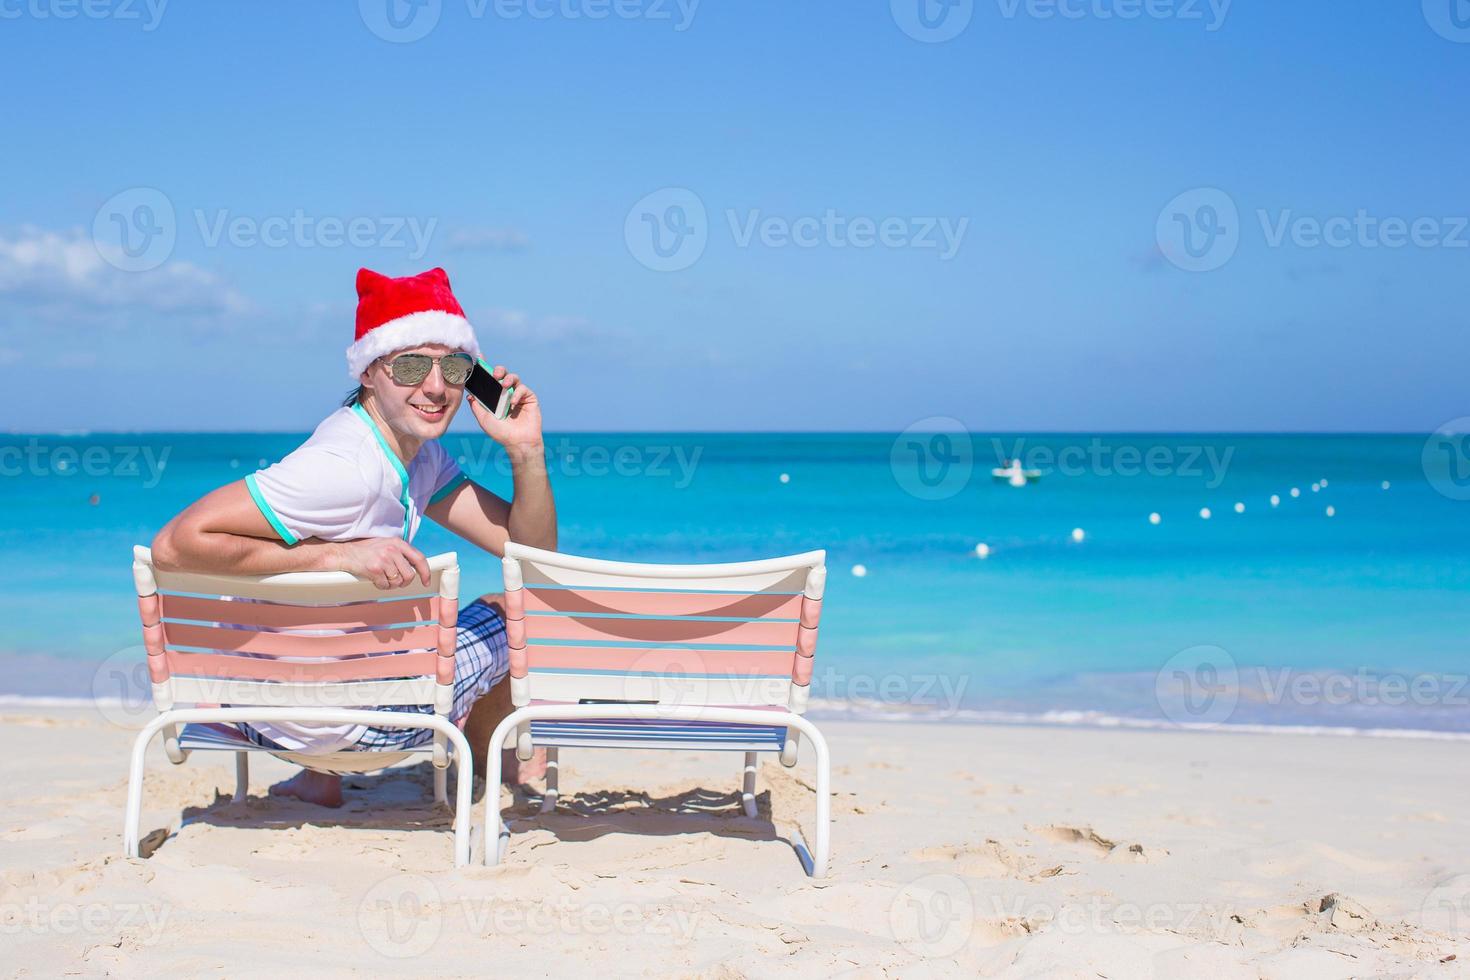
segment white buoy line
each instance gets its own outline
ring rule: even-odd
[[[976,557],[982,560],[988,559],[992,554],[992,547],[987,542],[979,542],[974,545],[973,551]],[[1070,533],[1070,540],[1074,543],[1080,544],[1086,541],[1087,533],[1082,527],[1074,527]],[[1157,527],[1163,523],[1163,514],[1157,510],[1148,514],[1146,519],[1149,525]],[[1272,493],[1268,499],[1269,507],[1275,509],[1281,506],[1283,499],[1280,494]],[[1209,506],[1199,508],[1198,517],[1202,520],[1211,520],[1215,514]],[[1311,483],[1310,488],[1312,492],[1317,493],[1330,484],[1326,478]],[[1243,515],[1247,509],[1246,501],[1236,501],[1231,508],[1236,515]],[[1323,514],[1329,518],[1335,517],[1337,512],[1335,505],[1328,504],[1324,509]],[[858,565],[853,567],[852,574],[858,577],[866,576],[866,567]],[[1292,486],[1288,491],[1289,496],[1295,499],[1301,497],[1301,488]],[[1380,485],[1382,490],[1388,490],[1392,484],[1385,479]]]

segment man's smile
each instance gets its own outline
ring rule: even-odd
[[[447,404],[437,404],[409,402],[410,406],[427,421],[436,422],[443,419],[447,408]]]

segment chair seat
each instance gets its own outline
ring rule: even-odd
[[[191,751],[225,750],[235,752],[268,752],[282,759],[317,770],[346,774],[373,772],[391,766],[416,754],[428,754],[433,752],[433,744],[383,751],[366,751],[352,750],[321,754],[312,754],[271,749],[252,742],[233,725],[220,723],[192,723],[184,725],[179,735],[179,748]]]
[[[575,721],[531,721],[530,726],[533,744],[541,746],[566,746],[753,751],[779,751],[784,743],[787,730],[785,725],[753,725],[710,722],[677,722],[636,719],[580,719]]]

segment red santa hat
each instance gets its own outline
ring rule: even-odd
[[[359,299],[357,308],[355,341],[346,351],[349,376],[355,380],[376,359],[395,351],[427,344],[441,344],[479,355],[480,351],[472,328],[452,292],[445,269],[436,268],[414,276],[390,278],[362,267],[357,274],[356,287]]]

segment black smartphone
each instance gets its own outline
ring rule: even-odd
[[[466,383],[466,389],[483,405],[491,410],[495,418],[503,419],[508,415],[510,401],[514,388],[504,386],[493,377],[491,367],[480,358],[476,358],[476,363]]]

